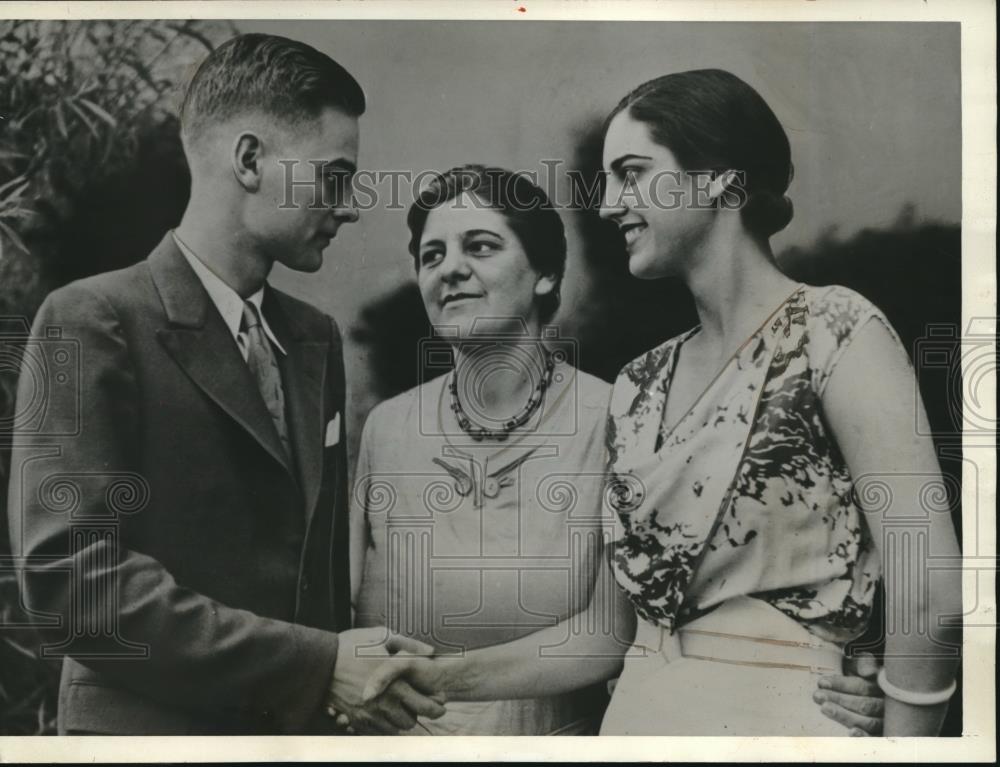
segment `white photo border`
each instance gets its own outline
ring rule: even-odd
[[[534,21],[543,20],[828,22],[959,22],[961,26],[962,167],[962,327],[974,318],[993,318],[992,333],[996,336],[996,4],[987,0],[825,0],[717,0],[711,3],[682,0],[665,2],[598,0],[359,0],[278,2],[246,1],[159,0],[155,2],[5,2],[0,8],[0,20],[22,18],[184,18],[294,20],[308,19],[479,20]],[[963,651],[964,733],[955,738],[818,738],[598,737],[578,738],[508,737],[225,737],[0,737],[0,762],[148,762],[381,761],[664,761],[959,762],[996,760],[995,627],[965,630]],[[964,611],[995,618],[996,518],[987,513],[978,525],[964,525],[964,552],[975,544],[977,563],[992,563],[992,568],[967,571],[963,586]],[[962,502],[967,520],[978,500],[984,509],[996,508],[995,444],[985,447],[981,436],[965,434],[964,446],[993,457],[975,471],[966,461]],[[993,378],[978,390],[985,397],[976,410],[995,422],[995,369]]]

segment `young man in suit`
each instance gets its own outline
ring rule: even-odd
[[[351,631],[343,365],[340,334],[332,318],[266,284],[273,264],[314,273],[340,226],[358,219],[349,192],[358,152],[358,118],[366,108],[363,92],[352,76],[330,58],[299,42],[256,33],[235,38],[216,49],[196,71],[182,107],[182,139],[192,174],[191,199],[180,224],[138,265],[71,284],[50,294],[40,310],[22,368],[19,401],[41,403],[16,431],[9,504],[13,550],[23,559],[22,582],[25,604],[46,627],[43,655],[64,657],[59,700],[59,732],[122,734],[296,733],[329,731],[328,699],[360,729],[387,733],[412,726],[414,715],[440,716],[439,704],[404,685],[373,708],[358,705],[369,666],[360,656],[423,648],[378,631]],[[54,339],[80,358],[71,386],[40,381],[30,363],[50,353]]]

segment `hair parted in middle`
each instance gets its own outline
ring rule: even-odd
[[[537,298],[541,322],[548,322],[555,314],[560,304],[560,289],[567,257],[567,244],[563,222],[546,193],[524,174],[496,167],[470,164],[456,167],[435,176],[419,194],[408,212],[407,223],[410,233],[409,251],[414,261],[414,267],[418,272],[420,240],[430,211],[464,194],[470,194],[487,207],[500,213],[518,238],[532,268],[543,275],[552,277],[556,284],[551,292]]]

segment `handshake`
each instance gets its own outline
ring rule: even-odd
[[[418,724],[417,717],[436,719],[444,715],[446,700],[485,700],[546,695],[549,683],[541,679],[536,666],[523,662],[525,649],[516,643],[465,653],[436,654],[433,647],[417,640],[393,633],[384,627],[354,629],[340,633],[337,659],[326,699],[326,710],[341,731],[351,733],[393,735],[411,730]],[[879,668],[872,656],[860,653],[846,663],[843,673],[818,678],[813,700],[827,717],[842,724],[853,735],[878,735],[882,731],[884,712],[882,693],[874,680]],[[576,674],[560,673],[564,681],[568,675],[580,682]],[[492,651],[507,648],[506,654]]]
[[[420,641],[393,633],[384,627],[354,629],[339,633],[339,646],[333,674],[326,696],[326,713],[335,718],[338,728],[347,733],[393,735],[411,730],[417,723],[418,715],[435,720],[444,714],[449,670],[454,664],[446,659],[433,659],[434,648]]]

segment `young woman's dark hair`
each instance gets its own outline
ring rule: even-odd
[[[225,42],[209,54],[196,71],[188,87],[181,109],[182,133],[187,141],[197,138],[205,125],[227,119],[243,112],[259,110],[291,122],[317,117],[325,106],[337,108],[354,117],[364,113],[366,106],[364,93],[355,78],[333,59],[304,43],[278,36],[254,33],[241,35]]]
[[[419,194],[410,209],[407,218],[410,234],[409,251],[413,258],[415,269],[419,270],[419,253],[420,241],[429,211],[468,192],[482,204],[502,214],[524,249],[530,265],[540,274],[553,277],[556,283],[553,292],[538,298],[540,319],[544,323],[553,317],[560,303],[560,285],[565,269],[567,246],[563,222],[544,191],[522,174],[499,168],[479,165],[463,165],[437,175]]]
[[[720,173],[729,170],[742,174],[738,182],[744,198],[741,214],[748,230],[765,239],[788,225],[793,215],[792,202],[785,194],[793,174],[789,142],[780,122],[762,97],[743,80],[724,70],[702,69],[662,76],[638,86],[619,103],[608,117],[605,128],[616,115],[626,110],[630,117],[647,125],[653,140],[670,150],[685,170]]]

